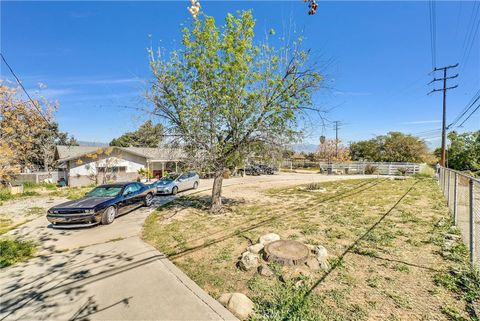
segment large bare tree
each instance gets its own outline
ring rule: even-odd
[[[308,62],[308,51],[301,50],[301,39],[278,49],[269,45],[268,38],[263,42],[256,42],[254,38],[255,21],[250,11],[243,11],[236,15],[228,14],[223,25],[218,26],[213,17],[199,15],[189,28],[184,28],[181,48],[166,56],[150,52],[150,64],[154,79],[148,96],[155,105],[155,113],[164,117],[167,129],[173,135],[181,137],[183,146],[191,159],[207,164],[214,173],[211,210],[216,213],[222,206],[221,192],[224,169],[235,163],[248,152],[250,146],[259,142],[281,143],[298,131],[298,120],[303,112],[316,110],[312,105],[312,93],[320,87],[322,77]]]

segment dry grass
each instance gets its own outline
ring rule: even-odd
[[[247,185],[236,188],[234,193],[224,190],[226,196],[232,198],[225,215],[212,216],[205,210],[207,201],[201,197],[183,197],[166,207],[154,212],[147,220],[143,232],[144,238],[161,251],[170,256],[174,263],[215,298],[225,292],[242,292],[254,299],[260,312],[265,306],[262,299],[279,289],[278,279],[266,279],[258,276],[255,271],[242,272],[235,265],[248,245],[255,243],[262,234],[272,232],[280,234],[282,238],[294,239],[309,244],[322,244],[329,250],[332,269],[329,273],[302,271],[308,278],[312,290],[309,294],[308,319],[321,320],[442,320],[468,318],[466,303],[451,291],[435,282],[435,276],[446,274],[452,263],[442,255],[443,230],[435,225],[448,215],[442,196],[433,180],[408,179],[404,181],[378,180],[353,180],[321,183],[326,193],[311,193],[300,187],[293,187],[259,190],[263,197],[237,199],[244,189],[254,188]],[[279,272],[286,278],[300,273],[299,269],[284,269]]]

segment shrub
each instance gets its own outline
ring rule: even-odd
[[[407,174],[408,170],[408,168],[404,167],[400,167],[396,169],[398,170],[397,171],[399,175],[404,176]]]
[[[365,174],[372,175],[370,174],[375,174],[377,172],[378,168],[377,166],[369,164],[368,163],[365,167]]]
[[[14,264],[20,262],[24,261],[33,256],[35,252],[35,244],[31,241],[26,241],[18,239],[3,238],[5,239],[0,239],[0,269]]]

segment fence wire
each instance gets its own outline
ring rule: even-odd
[[[480,268],[480,180],[475,178],[453,170],[441,167],[438,174],[439,185],[446,199],[454,223],[460,229],[463,240],[470,252],[470,260],[472,264]]]

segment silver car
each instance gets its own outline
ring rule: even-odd
[[[157,194],[170,194],[174,195],[181,191],[198,188],[199,184],[199,177],[197,173],[193,172],[186,172],[181,174],[177,173],[172,173],[168,175],[153,183],[152,186],[156,186]]]

